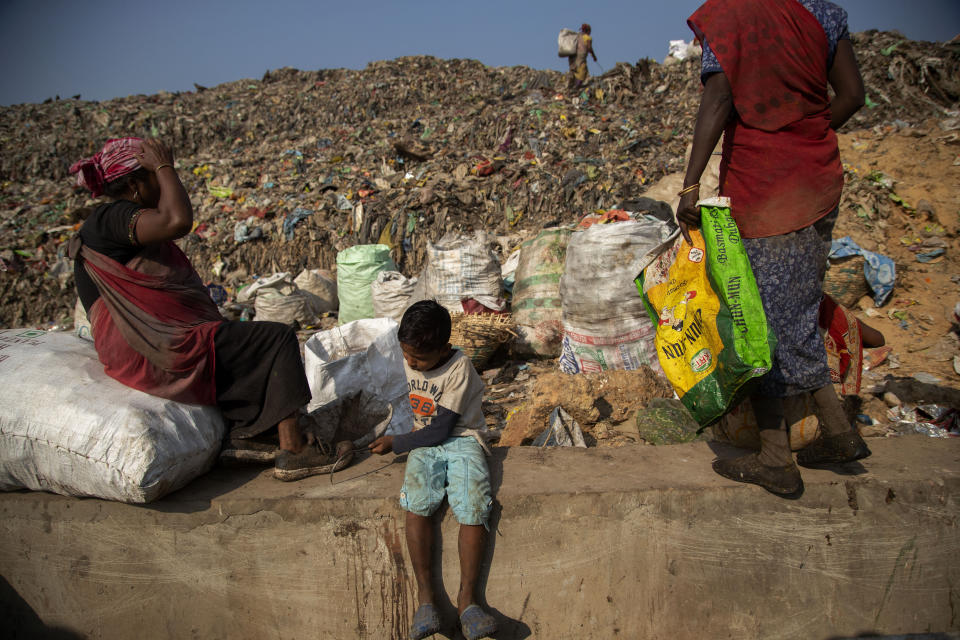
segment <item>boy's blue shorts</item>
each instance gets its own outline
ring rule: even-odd
[[[458,522],[462,525],[482,525],[487,529],[492,503],[492,497],[489,474],[483,449],[473,436],[455,436],[435,446],[418,448],[408,454],[404,482],[400,495],[400,503],[403,509],[424,517],[432,515],[440,505],[445,495]]]

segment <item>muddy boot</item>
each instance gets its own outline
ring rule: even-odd
[[[798,463],[804,466],[812,466],[847,463],[868,457],[871,453],[861,436],[847,421],[840,402],[832,385],[827,385],[817,390],[812,394],[818,406],[822,421],[820,435],[797,455]]]
[[[318,445],[306,445],[299,454],[281,448],[277,453],[274,464],[274,477],[282,481],[294,481],[310,476],[333,472],[335,465],[338,470],[344,467],[349,461],[337,463],[337,457],[335,452],[321,449]]]
[[[794,463],[789,443],[789,437],[783,415],[782,399],[756,395],[750,398],[758,422],[761,445],[761,452],[734,459],[718,459],[713,462],[713,469],[720,475],[735,481],[756,484],[779,496],[791,498],[799,497],[803,491],[803,483],[799,471]]]
[[[822,433],[809,445],[797,454],[797,460],[799,464],[807,467],[834,464],[840,464],[859,460],[870,456],[871,452],[861,436],[855,431],[851,430],[845,433],[830,435]]]
[[[739,482],[756,484],[776,495],[789,498],[799,497],[803,491],[803,483],[799,470],[792,461],[788,465],[778,466],[769,466],[762,464],[759,460],[759,454],[755,453],[733,459],[719,459],[714,461],[712,465],[715,472],[724,477]]]

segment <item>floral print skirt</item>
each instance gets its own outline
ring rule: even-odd
[[[762,238],[744,238],[743,242],[755,276],[769,325],[778,340],[771,371],[761,378],[756,393],[770,397],[785,397],[815,390],[831,383],[824,342],[818,327],[819,310],[832,230],[839,212],[835,209],[811,226],[786,234]]]

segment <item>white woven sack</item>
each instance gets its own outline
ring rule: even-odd
[[[463,312],[461,300],[470,298],[495,311],[503,311],[506,303],[501,296],[502,282],[499,262],[491,249],[490,237],[484,232],[478,230],[473,237],[462,237],[448,236],[435,243],[427,243],[428,262],[424,273],[426,298],[436,300],[452,313]]]
[[[393,417],[386,434],[408,433],[412,427],[413,415],[409,401],[409,392],[403,365],[403,357],[397,335],[398,323],[386,318],[356,320],[313,335],[304,345],[304,357],[305,369],[312,396],[306,410],[311,413],[349,397],[364,392],[393,406]]]
[[[259,278],[251,285],[241,290],[237,298],[239,302],[248,302],[253,299],[256,313],[254,318],[259,321],[279,322],[291,326],[313,324],[317,315],[305,296],[294,282],[289,272],[281,272]]]
[[[261,290],[266,289],[275,289],[292,286],[289,273],[285,272],[279,272],[271,275],[261,277],[254,281],[251,285],[244,287],[237,292],[237,301],[240,303],[246,303],[254,300]]]
[[[89,496],[131,503],[148,503],[187,484],[214,465],[226,427],[218,408],[180,404],[129,388],[105,375],[92,343],[69,333],[50,333],[22,329],[0,330],[0,490],[33,489],[73,496]]]
[[[562,371],[573,373],[613,369],[631,370],[645,364],[659,371],[660,367],[653,343],[655,332],[642,298],[634,282],[635,278],[678,233],[676,225],[646,215],[643,219],[606,224],[596,224],[573,234],[567,247],[564,271],[560,284],[564,336],[559,365]]]
[[[558,33],[558,57],[567,57],[576,55],[579,38],[579,32],[564,28]]]
[[[294,282],[307,299],[314,313],[318,316],[338,309],[339,304],[337,290],[336,276],[330,272],[322,269],[305,269],[295,278]]]
[[[258,292],[254,304],[256,313],[254,318],[258,321],[267,321],[283,323],[289,326],[294,326],[298,323],[303,326],[314,324],[315,316],[305,296],[300,291],[295,289],[287,294],[267,289],[263,289]]]
[[[411,298],[418,282],[418,278],[408,278],[398,271],[382,271],[377,274],[377,278],[371,285],[371,293],[374,313],[377,318],[389,318],[399,323],[404,312],[411,303]]]

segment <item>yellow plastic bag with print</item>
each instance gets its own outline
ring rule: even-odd
[[[636,281],[656,328],[655,345],[662,368],[681,400],[702,427],[717,421],[745,393],[747,383],[769,371],[776,341],[768,326],[756,282],[726,198],[712,198],[701,202],[702,231],[690,230],[692,246],[681,237],[646,268]]]

